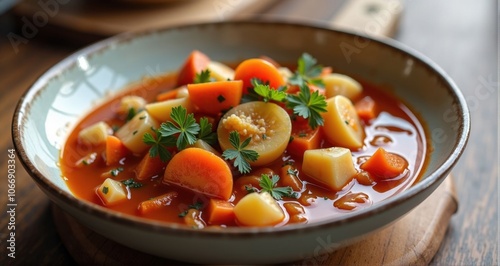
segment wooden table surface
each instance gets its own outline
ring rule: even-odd
[[[460,204],[459,209],[452,219],[441,246],[431,263],[438,265],[498,265],[499,246],[498,239],[499,214],[498,209],[499,196],[498,169],[498,47],[497,2],[492,0],[477,1],[457,0],[421,0],[403,2],[404,10],[398,31],[394,38],[431,58],[446,71],[462,90],[470,107],[472,122],[472,129],[467,149],[452,172]],[[15,160],[16,174],[15,198],[18,204],[15,215],[16,234],[15,239],[15,259],[8,257],[8,229],[10,218],[7,206],[7,184],[8,150],[13,149],[10,124],[16,103],[21,95],[46,69],[71,53],[83,47],[85,43],[69,43],[53,37],[45,38],[43,26],[37,32],[13,45],[7,36],[23,36],[22,19],[10,12],[0,15],[0,99],[0,142],[0,168],[3,176],[0,181],[0,265],[18,265],[35,264],[66,265],[75,263],[61,242],[54,227],[48,198],[42,193],[24,170],[19,160]],[[262,13],[269,15],[305,17],[313,16],[317,19],[329,19],[341,5],[341,1],[309,1],[292,0],[278,2]]]

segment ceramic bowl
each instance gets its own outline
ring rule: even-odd
[[[226,22],[174,27],[166,29],[120,35],[97,43],[75,53],[51,68],[32,85],[20,100],[14,116],[12,128],[15,147],[24,166],[37,184],[54,203],[73,216],[82,224],[110,239],[134,249],[159,256],[182,261],[201,263],[273,263],[307,259],[343,246],[395,221],[415,207],[434,191],[450,172],[464,150],[469,135],[470,119],[465,100],[460,91],[445,73],[427,58],[394,41],[375,39],[347,32],[309,25],[280,22]],[[431,146],[429,160],[421,181],[407,190],[374,206],[339,217],[315,223],[274,228],[237,228],[197,230],[123,215],[75,198],[64,182],[58,164],[60,150],[72,125],[108,94],[122,89],[128,84],[169,71],[176,71],[189,52],[198,48],[216,61],[235,62],[265,54],[283,62],[294,62],[302,52],[309,52],[322,63],[363,78],[375,84],[383,84],[412,107],[424,119]]]

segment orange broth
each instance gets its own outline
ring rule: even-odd
[[[403,191],[418,181],[419,174],[425,165],[427,148],[424,128],[417,118],[403,102],[383,92],[371,83],[361,82],[363,86],[362,98],[369,95],[378,105],[377,117],[368,124],[363,124],[365,133],[364,146],[358,150],[352,150],[353,159],[356,170],[380,146],[389,146],[390,151],[403,156],[409,164],[407,174],[395,180],[380,181],[370,185],[364,185],[354,179],[340,191],[333,191],[323,188],[301,172],[301,159],[290,155],[285,151],[279,160],[266,166],[278,174],[284,162],[293,160],[304,185],[297,199],[285,198],[277,202],[281,205],[292,202],[300,204],[306,212],[299,220],[285,211],[285,219],[276,226],[280,226],[293,222],[315,222],[368,207]],[[148,79],[141,84],[135,85],[124,92],[114,96],[88,114],[78,123],[69,136],[61,152],[60,165],[66,183],[76,197],[100,205],[104,204],[95,192],[104,180],[102,174],[116,168],[118,166],[107,166],[102,156],[105,146],[88,147],[78,142],[78,133],[85,127],[100,121],[104,121],[113,126],[121,126],[124,122],[115,117],[115,112],[121,97],[125,95],[139,95],[149,102],[154,100],[156,95],[175,86],[175,73],[164,76]],[[119,212],[138,216],[138,205],[143,201],[171,191],[177,191],[178,195],[169,205],[143,216],[143,218],[175,223],[184,223],[184,219],[179,217],[179,213],[184,211],[195,202],[207,203],[208,197],[174,185],[162,184],[163,174],[140,182],[144,185],[140,188],[128,188],[128,200],[107,208]],[[125,180],[135,177],[134,169],[142,158],[128,155],[119,162],[123,170],[114,179]],[[235,205],[247,192],[239,186],[238,177],[234,179],[233,195],[230,200]],[[77,162],[94,151],[98,156],[91,167],[77,167]],[[358,202],[345,202],[347,198],[357,196],[361,196],[362,200]],[[323,139],[322,148],[334,146]],[[224,226],[238,226],[235,222],[222,225]],[[204,209],[201,209],[201,217],[205,217]],[[259,170],[255,166],[253,171]]]

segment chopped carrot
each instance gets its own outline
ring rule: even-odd
[[[291,187],[294,191],[299,191],[301,190],[303,185],[300,179],[298,178],[297,173],[297,169],[291,165],[287,164],[281,167],[280,175],[280,179],[281,185],[286,187],[287,186]]]
[[[138,207],[138,211],[140,215],[145,215],[153,211],[158,210],[166,206],[170,205],[174,198],[177,197],[178,193],[174,191],[169,192],[148,200],[141,202]]]
[[[161,93],[156,96],[156,101],[159,102],[174,99],[178,98],[177,97],[177,89],[173,89],[175,90],[169,90]]]
[[[125,157],[129,152],[128,150],[123,143],[118,137],[112,135],[108,135],[106,138],[106,148],[105,152],[106,160],[106,165],[113,165],[117,163]]]
[[[199,73],[207,68],[210,61],[210,57],[199,51],[195,50],[191,52],[191,53],[186,60],[180,70],[177,79],[177,86],[185,85],[192,83],[197,73]]]
[[[233,180],[230,168],[224,160],[211,152],[200,148],[187,148],[177,153],[170,161],[167,166],[164,174],[163,183],[172,183],[208,196],[221,199],[228,200],[232,194]]]
[[[376,117],[376,103],[371,97],[367,96],[356,102],[354,106],[357,113],[359,117],[365,121],[369,121],[374,118]]]
[[[240,80],[235,80],[233,81],[222,81],[193,84],[188,84],[187,88],[188,88],[190,100],[200,111],[200,112],[212,115],[217,115],[222,112],[238,105],[240,102],[242,95],[243,82]]]
[[[261,175],[257,175],[253,174],[252,175],[248,175],[242,176],[236,179],[235,182],[235,188],[242,192],[246,192],[248,187],[249,188],[260,188],[260,185]]]
[[[207,211],[208,218],[207,220],[208,224],[222,225],[233,224],[235,218],[234,211],[234,207],[232,203],[223,200],[217,199],[210,199],[208,204]]]
[[[277,89],[281,86],[285,85],[285,81],[282,76],[278,69],[271,63],[266,60],[259,58],[251,58],[253,59],[248,59],[239,64],[235,70],[235,75],[234,80],[243,80],[243,94],[246,94],[248,92],[248,88],[252,88],[251,79],[253,78],[257,78],[266,83],[268,82],[271,88]]]
[[[161,174],[167,163],[162,161],[159,156],[151,157],[149,153],[149,152],[144,155],[144,156],[140,163],[139,163],[135,169],[136,178],[139,180],[143,180],[157,176]]]
[[[384,148],[379,147],[369,159],[359,167],[362,169],[372,174],[374,178],[381,180],[388,179],[396,177],[404,172],[408,165],[408,162],[404,158],[399,155],[393,153],[387,152]]]
[[[313,130],[308,124],[307,120],[303,119],[299,117],[297,120],[293,121],[292,124],[291,140],[287,147],[287,151],[291,154],[297,156],[301,158],[306,150],[320,148],[322,136],[322,132],[319,127]]]

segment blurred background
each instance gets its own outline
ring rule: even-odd
[[[379,1],[359,0],[284,0],[116,0],[112,1],[82,0],[0,0],[0,121],[3,126],[0,132],[0,152],[13,148],[9,128],[16,103],[23,93],[44,71],[65,57],[91,43],[122,32],[164,27],[189,23],[241,19],[277,18],[295,21],[306,21],[328,26],[347,28],[351,25],[359,25],[371,19],[381,19],[392,26],[388,32],[382,33],[427,56],[447,72],[462,91],[470,108],[472,119],[472,130],[468,148],[452,173],[459,201],[459,210],[450,220],[441,244],[430,264],[437,265],[498,265],[499,240],[498,137],[498,16],[498,2],[493,0],[476,1],[460,0]],[[17,247],[17,255],[24,257],[11,260],[5,255],[6,232],[0,232],[0,265],[15,264],[75,264],[74,260],[61,242],[52,221],[49,201],[19,164],[17,182],[18,194],[21,208],[17,214],[19,219]],[[395,3],[401,7],[391,18],[378,17],[380,4]],[[0,228],[6,228],[8,221],[3,203],[0,207],[1,215]],[[0,181],[0,203],[6,199],[6,178]],[[7,167],[3,158],[0,164],[2,173]]]

